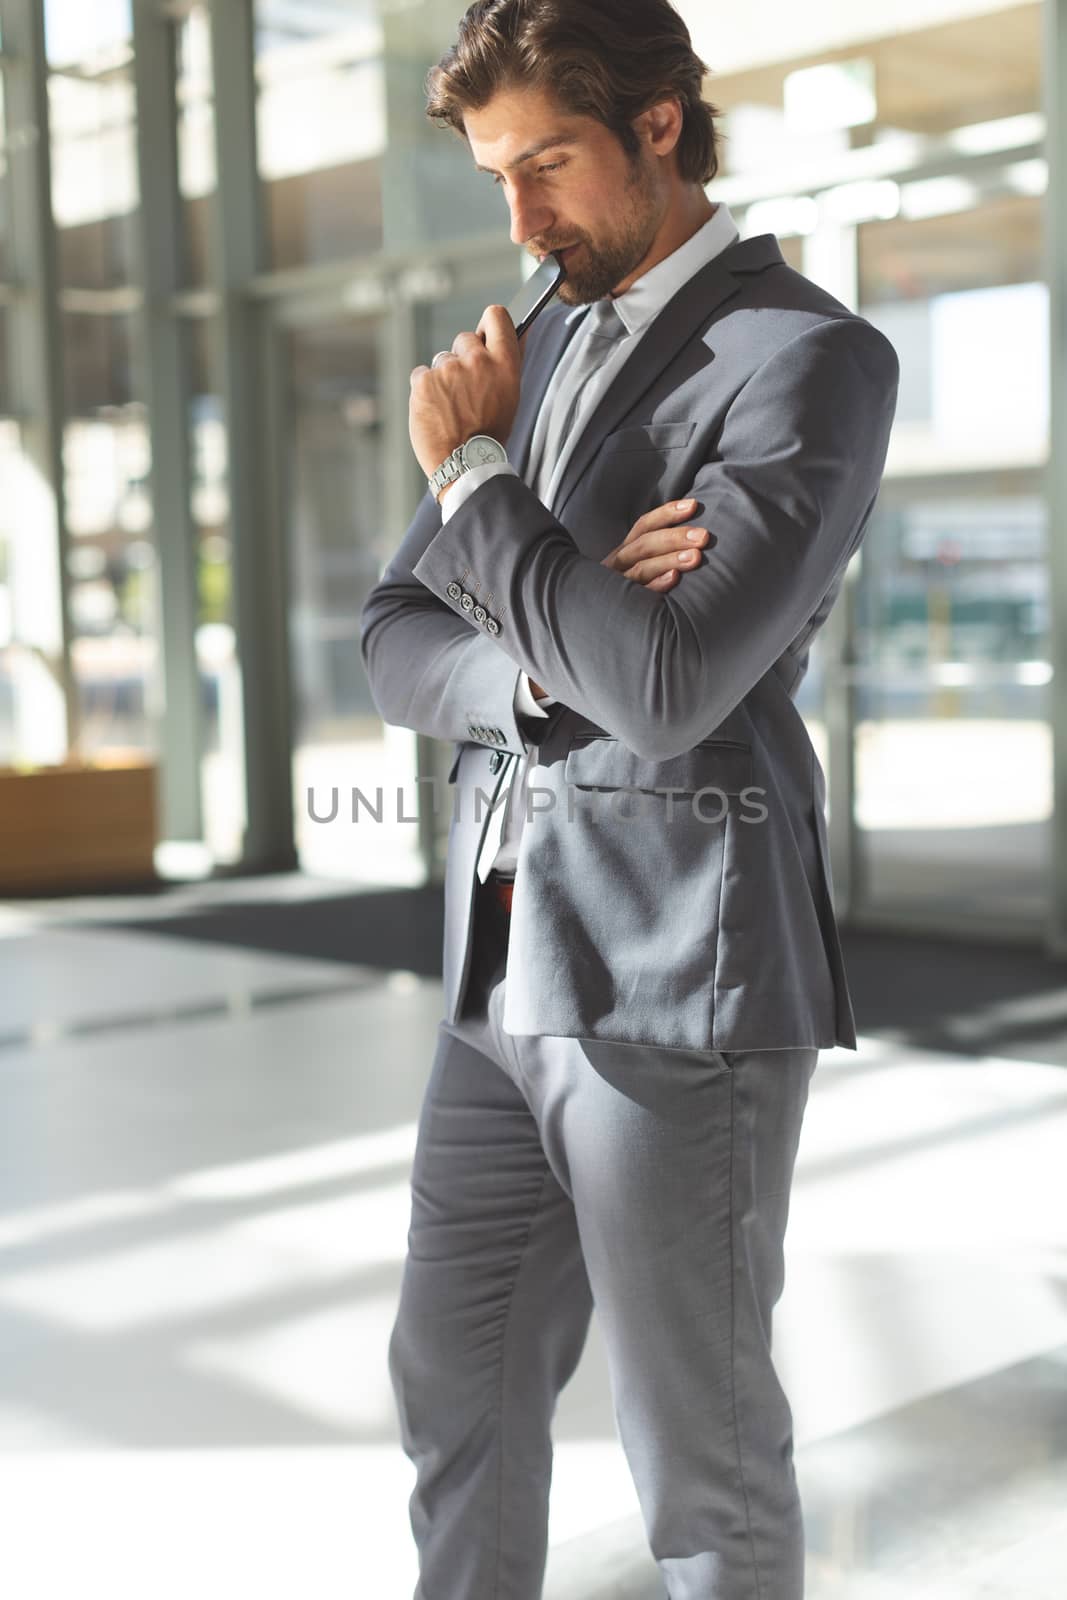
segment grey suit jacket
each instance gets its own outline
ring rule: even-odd
[[[384,720],[457,744],[445,895],[444,980],[448,1022],[457,1020],[469,968],[476,859],[490,817],[488,803],[534,738],[539,746],[516,868],[503,1025],[512,1034],[558,1035],[712,1051],[856,1045],[854,1020],[835,922],[824,810],[825,780],[793,697],[877,499],[896,402],[899,359],[883,334],[785,263],[774,235],[738,240],[694,276],[665,307],[587,424],[550,514],[521,479],[504,474],[485,484],[445,523],[429,494],[361,614],[361,648],[375,702]],[[662,595],[601,565],[642,513],[670,500],[693,497],[711,538],[700,563]],[[526,340],[520,409],[507,448],[521,475],[545,385],[576,325],[558,303],[543,314]],[[546,721],[517,726],[512,699],[521,670],[559,700]]]

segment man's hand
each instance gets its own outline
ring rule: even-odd
[[[686,570],[692,570],[699,565],[699,553],[711,537],[706,529],[690,527],[686,519],[696,510],[696,501],[670,502],[655,509],[638,520],[622,544],[609,553],[600,563],[649,588],[661,592],[668,590]],[[549,692],[531,681],[531,691],[536,699]]]
[[[505,444],[513,428],[520,396],[521,352],[513,321],[504,306],[494,305],[487,308],[475,333],[459,333],[447,358],[434,367],[420,366],[412,371],[409,423],[412,448],[428,479],[458,447],[476,434],[486,434]]]
[[[624,541],[604,558],[602,564],[651,589],[662,592],[670,588],[686,570],[695,570],[700,561],[700,551],[711,537],[707,529],[692,527],[686,519],[696,511],[696,501],[669,502],[646,514],[637,521]]]

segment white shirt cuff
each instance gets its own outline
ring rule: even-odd
[[[442,522],[446,523],[450,518],[480,485],[497,475],[506,474],[518,476],[516,469],[509,463],[500,462],[473,468],[465,473],[448,488],[440,503]]]
[[[522,673],[517,682],[514,700],[514,709],[516,713],[547,718],[549,713],[542,707],[557,703],[553,697],[546,697],[539,701],[534,697],[530,685],[531,681],[527,673]]]

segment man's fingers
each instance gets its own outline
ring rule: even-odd
[[[675,559],[709,545],[710,537],[706,529],[698,529],[684,526],[648,532],[629,539],[613,553],[614,559],[612,564],[619,570],[624,571],[653,558],[664,558]]]
[[[714,543],[708,530],[689,526],[687,520],[697,508],[699,502],[690,499],[665,503],[642,516],[621,544],[604,557],[602,564],[643,586],[663,590],[671,587],[686,570],[694,570],[700,563],[700,551]]]
[[[630,580],[647,586],[652,579],[663,577],[669,571],[683,572],[693,570],[699,565],[700,552],[694,549],[690,551],[674,552],[664,555],[645,559],[626,569],[618,569]]]
[[[637,521],[624,542],[628,542],[649,532],[676,525],[679,519],[690,516],[695,512],[697,503],[693,500],[667,503],[647,513]]]
[[[500,305],[492,305],[487,307],[478,325],[478,335],[482,337],[490,354],[502,358],[509,353],[515,354],[519,352],[519,345],[515,325],[506,308]]]
[[[477,333],[467,332],[462,332],[455,337],[451,353],[460,358],[472,355],[478,356],[484,353],[485,347],[484,341]]]
[[[517,337],[514,323],[505,308],[491,305],[483,315],[475,332],[461,332],[456,336],[450,353],[462,359],[484,358],[486,354],[499,360],[511,356],[517,359],[521,356],[521,347]]]
[[[621,574],[629,580],[648,587],[659,580],[664,587],[668,579],[673,579],[685,572],[695,570],[700,564],[701,551],[699,546],[690,546],[684,550],[675,549],[663,554],[647,556],[640,559],[630,559],[630,547],[619,547],[600,563]]]

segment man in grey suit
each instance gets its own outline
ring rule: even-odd
[[[445,896],[445,1013],[418,1128],[408,1249],[389,1357],[405,1449],[417,1469],[409,1510],[421,1565],[416,1600],[537,1600],[545,1569],[554,1405],[579,1361],[594,1304],[605,1340],[617,1421],[654,1555],[672,1600],[801,1600],[804,1532],[793,1464],[792,1415],[771,1360],[771,1311],[781,1292],[790,1181],[817,1050],[856,1039],[834,916],[824,819],[825,782],[793,697],[877,498],[896,400],[898,359],[882,333],[787,265],[772,234],[741,240],[726,208],[705,195],[716,168],[714,110],[701,99],[705,69],[667,0],[479,0],[428,82],[431,115],[457,129],[509,203],[513,240],[538,257],[564,248],[569,281],[520,346],[502,307],[412,376],[411,443],[432,487],[363,612],[361,648],[382,717],[457,745]],[[707,531],[684,560],[691,499]]]

